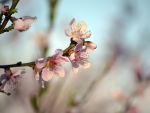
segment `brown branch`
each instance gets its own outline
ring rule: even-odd
[[[12,14],[11,13],[12,10],[15,9],[16,5],[18,4],[19,0],[11,0],[13,1],[12,4],[11,8],[10,9],[7,16],[5,18],[0,28],[0,34],[4,32],[3,31],[9,20]]]
[[[24,67],[25,66],[34,67],[35,63],[35,62],[22,63],[21,61],[19,62],[18,62],[15,64],[4,65],[0,65],[0,68],[7,69],[7,68],[16,67]],[[71,37],[71,42],[69,46],[70,47],[68,47],[64,50],[63,51],[63,56],[69,57],[70,55],[69,56],[69,51],[75,47],[77,43],[78,42],[73,41]]]

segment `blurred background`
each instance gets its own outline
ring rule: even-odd
[[[17,5],[18,13],[13,15],[14,17],[19,18],[23,16],[35,16],[38,18],[36,22],[32,24],[30,29],[25,32],[20,32],[16,30],[13,30],[7,33],[0,35],[0,65],[13,64],[20,61],[24,63],[34,61],[39,58],[45,57],[53,55],[56,49],[63,49],[67,48],[70,42],[70,38],[65,35],[64,30],[69,28],[69,24],[72,19],[75,18],[77,22],[84,20],[87,24],[89,29],[92,33],[91,37],[86,40],[97,43],[97,48],[89,56],[91,67],[87,69],[80,68],[78,73],[74,74],[70,63],[63,65],[67,74],[62,79],[56,76],[46,83],[46,88],[43,90],[35,80],[35,73],[30,67],[22,67],[27,71],[20,86],[14,90],[10,90],[12,95],[8,96],[0,93],[0,112],[7,113],[83,113],[150,113],[149,103],[150,105],[150,87],[149,83],[150,77],[150,58],[149,60],[150,52],[150,48],[149,44],[150,40],[150,0],[80,0],[20,0],[19,4]],[[1,4],[11,4],[11,0],[1,0]],[[0,73],[3,74],[4,70],[0,68]],[[16,70],[18,68],[12,68],[12,70]],[[6,25],[9,26],[10,22]]]

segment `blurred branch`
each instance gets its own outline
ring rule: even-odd
[[[49,16],[50,22],[50,30],[53,26],[55,16],[56,8],[57,5],[59,0],[49,0],[50,12]]]
[[[106,65],[104,69],[102,70],[101,74],[96,77],[92,82],[86,92],[83,97],[84,97],[84,101],[86,101],[88,97],[89,97],[91,93],[89,92],[93,92],[90,90],[93,90],[94,86],[101,80],[102,80],[102,79],[109,71],[116,61],[117,60],[117,56],[114,55],[109,61]]]

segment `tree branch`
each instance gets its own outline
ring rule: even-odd
[[[7,69],[7,68],[16,67],[22,67],[26,66],[33,67],[35,64],[35,62],[22,63],[21,61],[19,62],[18,62],[15,64],[4,65],[0,65],[0,68]],[[69,50],[73,49],[76,45],[77,43],[71,39],[71,42],[68,48],[66,48],[63,52],[63,56],[69,57],[70,55],[69,54]]]
[[[12,14],[11,12],[14,8],[15,10],[16,5],[18,4],[19,0],[13,0],[12,5],[9,11],[7,16],[5,18],[0,28],[0,35],[3,31],[3,30],[7,24]]]

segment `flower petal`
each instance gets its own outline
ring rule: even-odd
[[[6,80],[9,75],[10,74],[5,74],[7,73],[3,74],[2,74],[0,78],[0,82],[3,82],[1,81]]]
[[[77,29],[77,27],[75,19],[73,18],[70,23],[71,24],[69,24],[72,31],[76,31]]]
[[[8,86],[6,79],[2,84],[1,88],[0,89],[4,90],[5,92],[7,89],[7,84]]]
[[[69,59],[66,57],[59,56],[58,58],[57,56],[57,60],[56,58],[55,63],[62,64],[67,63],[65,62],[69,62]]]
[[[87,24],[83,21],[80,21],[77,26],[79,26],[81,32],[84,33],[85,32],[87,28]]]
[[[72,37],[72,34],[68,28],[67,30],[66,28],[65,33],[67,36]]]
[[[38,81],[39,79],[39,73],[37,71],[37,74],[35,76],[35,80]]]
[[[58,54],[58,56],[62,56],[63,52],[63,50],[59,49],[58,48],[55,52],[55,54]]]
[[[73,72],[76,74],[78,72],[78,68],[76,68],[72,67]]]
[[[79,65],[84,68],[89,68],[90,67],[90,63],[87,61],[88,62],[83,62],[85,63]]]
[[[54,60],[55,59],[58,57],[63,55],[63,50],[59,49],[58,48],[55,52],[55,54],[53,56]]]
[[[46,59],[42,58],[40,58],[35,61],[36,67],[40,69],[41,68],[43,68],[46,64]]]
[[[70,60],[74,60],[75,58],[75,53],[72,53],[70,56]]]
[[[76,74],[78,71],[78,65],[75,61],[71,61],[73,72]]]
[[[56,75],[60,77],[64,77],[65,76],[65,72],[63,67],[61,66],[55,66],[54,70],[53,71]]]
[[[86,53],[88,54],[92,52],[93,50],[94,52],[94,48],[90,47],[86,47],[85,50]]]
[[[73,38],[73,42],[74,41],[78,43],[83,42],[83,39],[79,38]]]
[[[52,77],[53,76],[51,72],[50,73],[49,68],[44,68],[42,71],[42,79],[45,81],[49,81]]]
[[[14,76],[16,76],[22,74],[22,71],[24,70],[18,70],[14,72],[13,75]]]
[[[25,23],[30,25],[31,24],[37,20],[37,17],[24,16],[23,18],[22,16],[22,19]]]
[[[20,19],[18,19],[14,21],[13,22],[14,29],[19,30],[23,30],[23,28],[25,25],[25,23]]]
[[[44,83],[44,82],[40,76],[39,83],[42,88],[45,88]]]
[[[83,43],[84,42],[81,42],[77,44],[75,48],[75,51],[80,51],[82,49]]]
[[[83,34],[81,38],[85,39],[90,37],[91,36],[91,32],[90,31],[86,32],[85,34]]]

